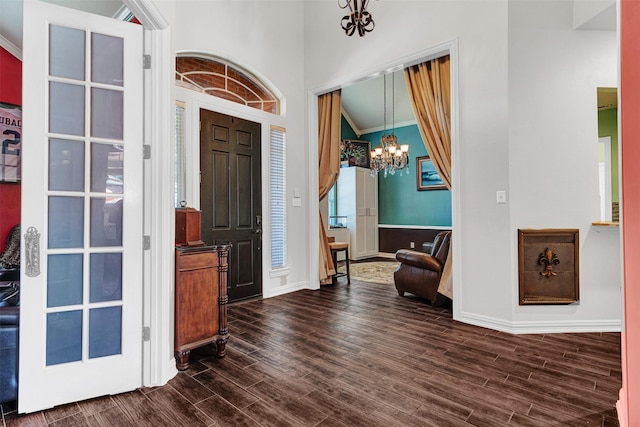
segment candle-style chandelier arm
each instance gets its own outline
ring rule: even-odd
[[[346,0],[342,5],[340,0],[338,0],[338,4],[341,9],[349,9],[350,14],[343,17],[341,21],[341,26],[345,33],[349,36],[353,35],[357,28],[359,36],[364,36],[366,32],[371,32],[375,27],[375,22],[374,22],[371,14],[366,9],[369,0]]]

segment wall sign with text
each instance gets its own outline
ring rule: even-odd
[[[1,144],[0,161],[0,181],[9,182],[19,182],[21,179],[21,150],[22,116],[21,107],[14,105],[0,102],[0,140]]]

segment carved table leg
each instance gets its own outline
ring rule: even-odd
[[[189,365],[190,351],[188,350],[186,351],[177,351],[175,352],[176,360],[176,366],[179,371],[183,371],[187,369],[188,369]]]
[[[226,345],[228,341],[228,336],[226,337],[219,338],[216,340],[217,352],[217,358],[221,358],[225,357],[226,353]]]

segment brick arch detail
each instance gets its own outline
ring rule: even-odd
[[[249,72],[236,65],[221,60],[192,56],[177,56],[176,61],[176,84],[182,87],[231,101],[274,114],[280,114],[280,99],[259,79]]]

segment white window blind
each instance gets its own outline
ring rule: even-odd
[[[271,264],[272,268],[278,268],[285,267],[287,257],[286,250],[287,244],[286,221],[286,173],[285,169],[286,161],[286,145],[285,147],[286,134],[285,129],[271,126],[271,151],[270,163],[271,169],[270,185],[271,197]]]
[[[185,107],[183,103],[177,102],[175,109],[175,137],[176,141],[175,148],[175,159],[174,170],[175,174],[174,197],[174,207],[180,207],[182,201],[186,200],[186,193],[185,189],[186,183],[186,164],[185,131]]]

